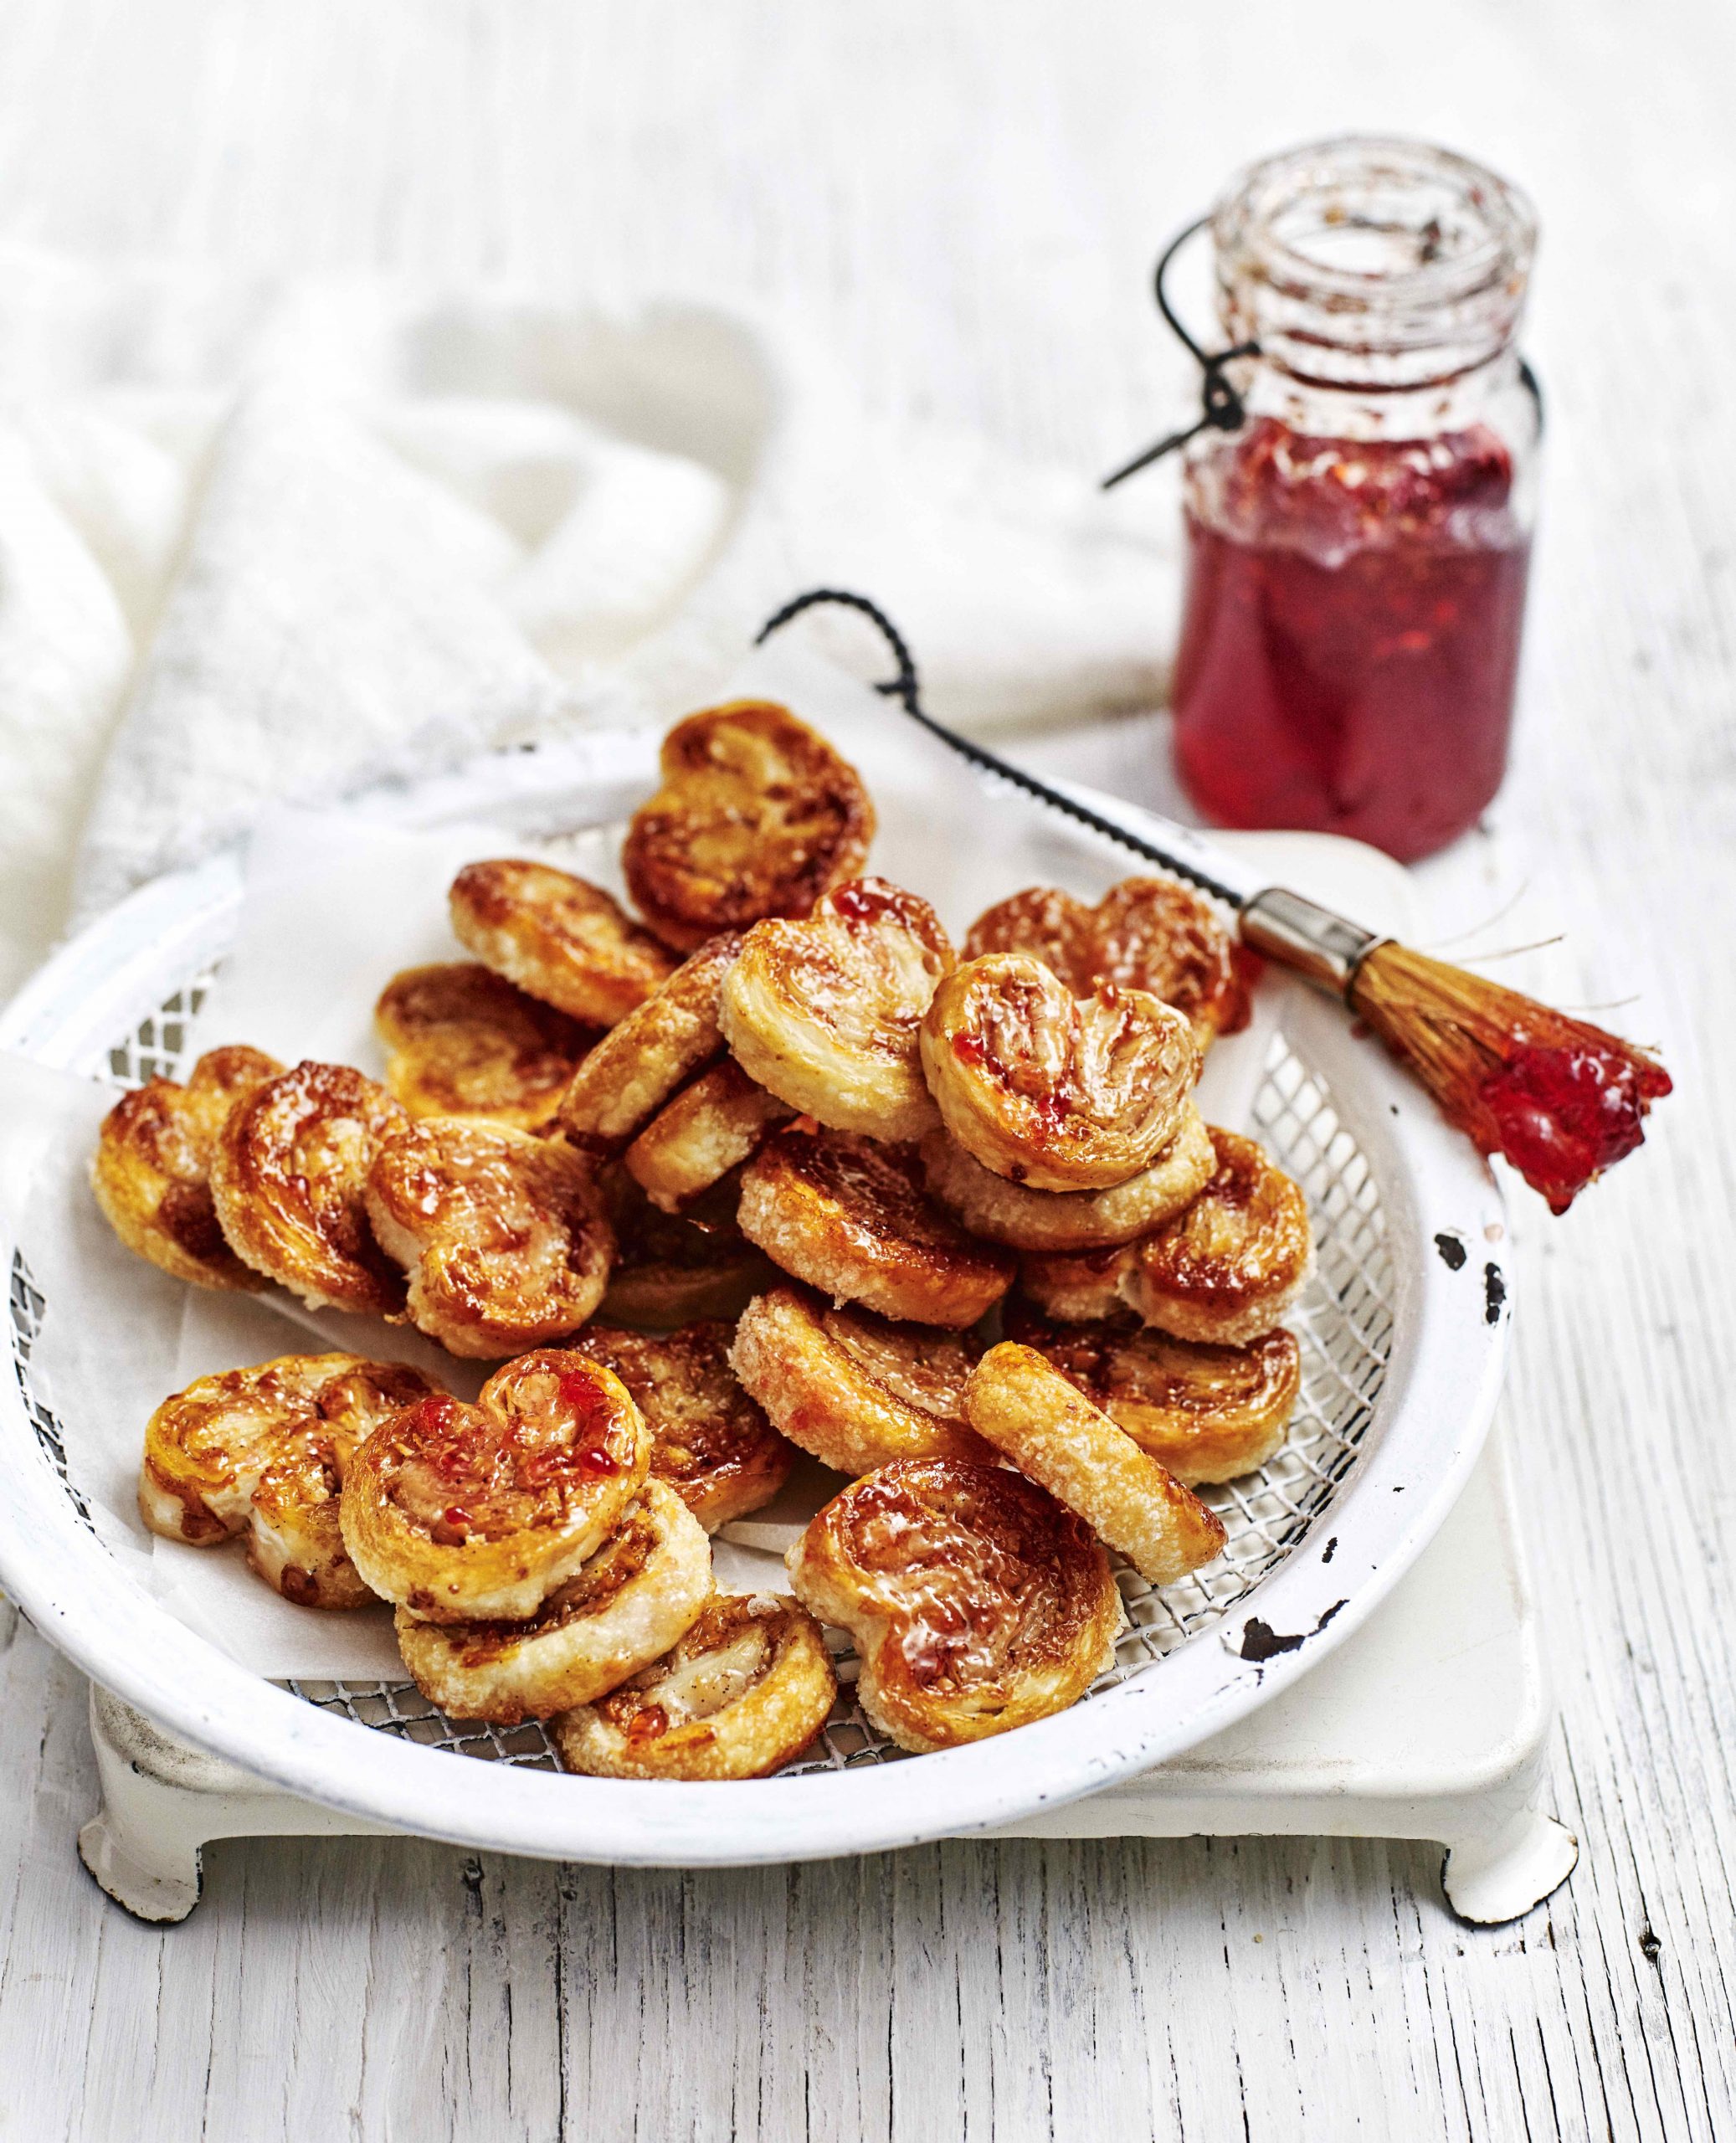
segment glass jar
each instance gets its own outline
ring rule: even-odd
[[[1227,368],[1246,414],[1237,429],[1200,432],[1184,455],[1187,587],[1174,689],[1177,766],[1194,801],[1219,822],[1238,827],[1298,827],[1353,835],[1408,861],[1435,851],[1472,825],[1499,787],[1507,749],[1534,516],[1540,406],[1515,348],[1535,239],[1533,212],[1515,188],[1464,157],[1406,141],[1350,137],[1293,151],[1251,167],[1232,185],[1211,216],[1220,317],[1230,343],[1258,347]]]

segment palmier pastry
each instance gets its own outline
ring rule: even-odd
[[[448,1714],[510,1725],[591,1702],[667,1651],[691,1624],[711,1594],[711,1553],[705,1533],[674,1490],[652,1478],[595,1555],[547,1597],[528,1620],[431,1623],[399,1606],[394,1621],[401,1654],[419,1691]]]
[[[1034,1251],[1104,1248],[1135,1240],[1185,1207],[1210,1178],[1217,1163],[1210,1135],[1196,1109],[1188,1103],[1177,1135],[1151,1165],[1121,1184],[1102,1190],[1060,1191],[1031,1190],[987,1169],[943,1130],[930,1133],[921,1147],[928,1189],[974,1234],[1017,1249]]]
[[[929,903],[878,878],[870,876],[834,888],[804,920],[763,922],[748,932],[741,955],[725,977],[719,1010],[724,1035],[737,1062],[764,1088],[825,1126],[893,1140],[915,1140],[939,1120],[922,1072],[918,1025],[941,977],[954,964],[952,946]]]
[[[583,1022],[611,1027],[666,980],[675,963],[656,938],[632,920],[607,891],[548,864],[504,858],[474,862],[460,871],[449,890],[449,904],[455,935],[479,960],[532,995]]]
[[[578,1064],[598,1037],[597,1030],[580,1025],[477,963],[455,961],[403,970],[385,988],[375,1008],[376,1028],[389,1052],[384,1084],[412,1116],[468,1116],[525,1130],[539,1130],[552,1120]]]
[[[768,1776],[801,1752],[824,1726],[836,1695],[836,1677],[820,1631],[809,1615],[788,1596],[716,1595],[667,1656],[595,1704],[568,1712],[554,1724],[557,1743],[567,1768],[581,1774],[640,1780],[728,1781]]]
[[[138,1494],[140,1513],[151,1530],[167,1539],[210,1546],[245,1532],[252,1567],[285,1597],[306,1606],[347,1609],[373,1598],[345,1552],[338,1520],[338,1490],[353,1449],[380,1423],[434,1390],[425,1377],[408,1366],[336,1354],[289,1357],[198,1380],[159,1406],[146,1427]]]
[[[738,1380],[729,1359],[733,1326],[725,1319],[707,1319],[657,1335],[593,1324],[574,1337],[572,1348],[614,1371],[638,1403],[652,1435],[650,1475],[674,1488],[707,1533],[767,1503],[783,1486],[798,1455]]]
[[[750,1157],[778,1126],[796,1113],[788,1104],[760,1087],[734,1061],[727,1060],[713,1066],[671,1099],[626,1150],[623,1164],[654,1204],[675,1214]]]
[[[612,1372],[571,1352],[545,1350],[526,1354],[496,1371],[472,1406],[444,1396],[424,1400],[376,1430],[354,1454],[345,1479],[342,1508],[342,1535],[352,1558],[371,1588],[426,1620],[526,1620],[603,1545],[647,1478],[651,1438],[636,1404]]]
[[[1110,1664],[1125,1616],[1105,1551],[1086,1525],[1037,1484],[1008,1468],[952,1458],[901,1459],[854,1483],[820,1511],[786,1557],[796,1596],[822,1621],[849,1630],[861,1662],[856,1694],[876,1728],[906,1750],[929,1752],[999,1734],[1068,1709]]]
[[[460,1118],[431,1118],[397,1126],[382,1139],[367,1183],[367,1210],[375,1239],[408,1272],[408,1308],[413,1323],[455,1354],[495,1360],[556,1339],[576,1329],[596,1309],[603,1293],[614,1249],[614,1237],[586,1161],[557,1141]]]
[[[927,1081],[948,1132],[986,1168],[1014,1182],[1048,1190],[1093,1190],[1116,1185],[1150,1166],[1179,1133],[1197,1072],[1198,1055],[1186,1018],[1146,992],[1100,984],[1090,997],[1078,1000],[1048,968],[1027,954],[991,954],[959,966],[941,982],[922,1024],[922,1055]]]
[[[987,1352],[973,1371],[966,1395],[968,1418],[976,1430],[1091,1527],[1153,1585],[1173,1583],[1221,1554],[1226,1534],[1216,1515],[1030,1347],[1006,1341]]]
[[[881,1145],[846,1133],[790,1130],[778,1133],[742,1171],[738,1218],[742,1231],[780,1267],[837,1301],[856,1301],[885,1316],[958,1328],[974,1323],[1007,1289],[1015,1268],[1009,1252],[971,1238],[922,1189],[919,1162],[913,1148]]]
[[[1020,1291],[1049,1318],[1069,1323],[1102,1320],[1124,1308],[1120,1284],[1137,1257],[1137,1246],[1128,1245],[1083,1251],[1028,1253],[1020,1259],[1019,1280]]]
[[[965,1381],[983,1348],[966,1335],[928,1326],[893,1322],[854,1307],[834,1307],[806,1289],[780,1286],[752,1301],[738,1320],[730,1359],[737,1375],[783,1434],[828,1466],[854,1477],[901,1457],[948,1456],[993,1462],[994,1454],[968,1426],[964,1409]]]
[[[1014,1301],[1004,1313],[1004,1336],[1036,1350],[1151,1456],[1187,1486],[1229,1481],[1263,1465],[1283,1442],[1300,1387],[1300,1350],[1293,1334],[1279,1328],[1238,1348],[1195,1344],[1144,1326],[1128,1311],[1096,1323],[1054,1323]]]
[[[284,1069],[275,1060],[251,1047],[231,1045],[201,1056],[184,1086],[157,1076],[121,1097],[102,1121],[90,1180],[100,1208],[125,1246],[177,1277],[205,1287],[257,1290],[264,1282],[229,1246],[218,1224],[208,1180],[211,1158],[223,1123],[239,1102]]]
[[[635,1184],[618,1169],[609,1169],[600,1178],[616,1234],[617,1255],[597,1318],[603,1323],[655,1330],[673,1328],[706,1318],[734,1318],[756,1292],[775,1280],[778,1272],[766,1256],[743,1237],[734,1219],[735,1184],[727,1179],[690,1212],[675,1217],[650,1206]]]
[[[366,1181],[382,1137],[407,1120],[402,1109],[383,1088],[350,1067],[306,1061],[261,1085],[229,1114],[211,1160],[210,1183],[218,1221],[230,1246],[250,1267],[280,1283],[309,1305],[395,1316],[404,1308],[404,1280],[369,1231],[365,1208]]]
[[[1211,1135],[1219,1164],[1210,1181],[1185,1211],[1142,1241],[1119,1281],[1121,1297],[1145,1321],[1184,1339],[1230,1346],[1241,1345],[1276,1327],[1304,1287],[1312,1267],[1312,1232],[1306,1200],[1299,1186],[1252,1140],[1213,1127]]]
[[[685,1082],[724,1051],[718,1021],[718,997],[723,976],[742,948],[739,936],[715,938],[686,960],[655,992],[615,1026],[580,1064],[561,1104],[558,1125],[566,1137],[580,1149],[598,1154],[619,1154]]]
[[[1092,907],[1058,888],[1031,887],[994,905],[976,920],[965,943],[966,958],[1002,951],[1029,953],[1043,960],[1077,997],[1091,994],[1099,980],[1147,991],[1186,1015],[1202,1051],[1216,1036],[1246,1025],[1249,1011],[1240,956],[1208,900],[1176,880],[1141,877],[1122,881]]]
[[[805,916],[824,892],[860,871],[875,829],[874,812],[859,775],[820,736],[778,704],[742,700],[697,713],[675,726],[660,748],[661,789],[634,815],[624,847],[623,865],[629,893],[652,928],[670,944],[690,950],[721,931],[743,928],[765,917]]]

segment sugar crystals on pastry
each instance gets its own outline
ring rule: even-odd
[[[874,830],[874,811],[858,773],[819,735],[781,705],[743,700],[696,713],[674,727],[660,748],[661,788],[633,817],[622,855],[628,889],[647,922],[668,943],[689,950],[721,931],[742,929],[764,917],[805,916],[825,891],[860,871]]]
[[[629,917],[606,890],[549,864],[517,859],[493,859],[470,863],[456,874],[448,902],[455,934],[475,958],[528,994],[589,1025],[610,1027],[660,986],[676,964],[662,943]]]
[[[1031,1252],[1020,1257],[1019,1290],[1050,1318],[1070,1323],[1104,1319],[1125,1308],[1120,1286],[1137,1256],[1137,1246],[1130,1244],[1085,1251]]]
[[[551,1121],[578,1063],[598,1038],[598,1030],[581,1025],[476,962],[449,962],[404,970],[389,983],[377,1003],[374,1023],[388,1054],[384,1084],[411,1115],[473,1116],[522,1130],[540,1130]]]
[[[258,1289],[263,1280],[228,1245],[218,1222],[208,1181],[211,1159],[223,1123],[238,1103],[285,1068],[265,1053],[242,1045],[209,1051],[197,1061],[184,1086],[157,1076],[122,1097],[103,1120],[91,1168],[91,1184],[99,1205],[124,1245],[177,1277],[208,1288]]]
[[[761,922],[748,933],[741,954],[725,978],[719,1010],[723,1032],[736,1060],[758,1085],[825,1126],[891,1140],[917,1139],[939,1120],[922,1074],[917,1029],[940,979],[953,964],[953,948],[929,903],[876,876],[836,886],[803,919]]]
[[[566,1138],[583,1150],[603,1156],[619,1153],[689,1078],[724,1052],[718,1020],[718,1000],[723,977],[742,948],[739,936],[726,935],[712,938],[686,960],[647,1000],[619,1021],[579,1066],[560,1106],[559,1128]]]
[[[922,1151],[927,1187],[973,1233],[1023,1251],[1049,1251],[1104,1248],[1135,1240],[1185,1207],[1209,1180],[1217,1164],[1204,1121],[1189,1102],[1175,1136],[1149,1166],[1117,1185],[1099,1190],[1035,1190],[985,1168],[943,1130],[932,1131],[922,1142]]]
[[[810,1133],[792,1129],[779,1133],[742,1169],[738,1218],[742,1232],[784,1270],[837,1301],[855,1301],[887,1317],[954,1328],[972,1325],[1006,1292],[1014,1269],[1011,1253],[969,1236],[923,1190],[916,1150],[829,1131]]]
[[[669,1654],[595,1703],[566,1713],[554,1724],[557,1742],[568,1770],[587,1775],[641,1780],[729,1781],[767,1776],[802,1752],[823,1727],[836,1696],[836,1678],[821,1632],[807,1611],[788,1597],[769,1594],[736,1596],[716,1594]]]
[[[948,1130],[984,1167],[1016,1183],[1049,1190],[1107,1189],[1149,1167],[1180,1131],[1197,1072],[1198,1055],[1187,1019],[1148,993],[1102,983],[1081,1000],[1040,961],[1025,954],[994,953],[963,964],[941,981],[921,1025],[924,1072]]]
[[[676,1213],[752,1155],[778,1127],[796,1113],[790,1106],[759,1086],[732,1060],[713,1064],[668,1102],[623,1154],[623,1164],[653,1203],[666,1212]]]
[[[897,1460],[851,1484],[820,1511],[786,1557],[796,1596],[822,1621],[849,1630],[861,1662],[856,1695],[875,1726],[905,1750],[931,1752],[999,1734],[1067,1709],[1110,1664],[1126,1617],[1104,1549],[1087,1525],[1036,1483],[1006,1467],[949,1457]]]

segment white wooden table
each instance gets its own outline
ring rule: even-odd
[[[1643,993],[1622,1022],[1665,1045],[1679,1086],[1645,1152],[1563,1223],[1518,1206],[1522,1304],[1507,1415],[1562,1699],[1554,1804],[1585,1848],[1569,1889],[1515,1927],[1471,1933],[1433,1903],[1430,1848],[1294,1842],[957,1845],[859,1863],[697,1877],[552,1868],[393,1841],[218,1846],[201,1911],[162,1934],[125,1920],[79,1873],[69,1841],[95,1798],[78,1678],[25,1629],[0,1659],[0,2133],[73,2137],[953,2137],[1727,2136],[1736,2132],[1736,1842],[1731,1264],[1736,1189],[1714,1052],[1736,1033],[1728,962],[1736,912],[1736,403],[1728,390],[1736,316],[1736,26],[1718,0],[1531,0],[1524,7],[1042,6],[1040,0],[826,9],[793,0],[242,5],[14,0],[0,14],[0,234],[104,254],[169,249],[248,271],[348,266],[509,275],[560,297],[682,290],[793,302],[834,342],[876,406],[974,424],[1010,450],[1103,468],[1174,416],[1181,381],[1141,295],[1153,244],[1246,154],[1346,124],[1415,130],[1478,152],[1531,188],[1547,233],[1531,345],[1552,389],[1551,463],[1516,768],[1497,813],[1502,853],[1572,933],[1556,970],[1586,1005]],[[1477,840],[1433,872],[1441,911],[1472,921],[1493,900],[1495,845]],[[1093,756],[1134,795],[1158,793],[1148,724],[1098,736]]]

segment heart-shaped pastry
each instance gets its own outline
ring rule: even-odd
[[[1027,955],[999,953],[965,962],[941,982],[921,1025],[922,1066],[948,1131],[983,1166],[1016,1184],[1057,1191],[1101,1189],[1120,1184],[1150,1166],[1181,1130],[1197,1072],[1198,1055],[1186,1018],[1146,992],[1103,984],[1080,1000],[1043,962]]]
[[[559,1142],[462,1118],[429,1118],[394,1127],[381,1141],[367,1181],[367,1211],[375,1238],[408,1272],[408,1310],[415,1325],[456,1354],[495,1360],[550,1342],[576,1330],[597,1308],[604,1291],[614,1245],[601,1198],[585,1160]]]
[[[735,1059],[759,1086],[829,1128],[897,1141],[915,1140],[938,1121],[923,1077],[918,1046],[918,1026],[940,979],[954,964],[951,943],[929,903],[876,877],[841,885],[821,899],[806,920],[762,922],[748,933],[741,954],[723,979],[720,1023]]]
[[[449,890],[449,905],[455,935],[477,959],[527,993],[578,1020],[604,1028],[614,1025],[665,981],[675,964],[661,942],[631,918],[606,890],[548,864],[516,859],[493,859],[470,863],[459,872]]]
[[[742,948],[741,937],[728,934],[711,940],[682,964],[652,995],[617,1024],[582,1061],[561,1103],[558,1128],[571,1143],[595,1156],[617,1155],[665,1105],[683,1083],[723,1053],[724,1044],[718,1020],[719,996],[724,976]]]
[[[1044,960],[1077,996],[1089,995],[1099,981],[1147,991],[1186,1015],[1202,1051],[1216,1036],[1246,1025],[1249,1015],[1244,959],[1206,898],[1176,880],[1143,877],[1122,881],[1093,907],[1057,888],[1032,886],[985,910],[972,927],[964,946],[968,959],[997,952],[1023,952]]]
[[[352,1559],[372,1590],[428,1620],[451,1622],[485,1620],[526,1621],[604,1544],[643,1487],[650,1463],[650,1435],[634,1400],[610,1370],[563,1349],[527,1353],[495,1372],[472,1406],[444,1396],[425,1399],[378,1427],[355,1452],[343,1484],[342,1534]]]
[[[91,1184],[99,1206],[124,1245],[176,1277],[209,1288],[258,1290],[263,1280],[230,1249],[218,1225],[208,1181],[211,1159],[223,1124],[239,1103],[285,1068],[263,1051],[232,1045],[208,1052],[198,1059],[184,1086],[157,1076],[122,1097],[104,1118],[91,1169]]]
[[[849,1629],[861,1662],[856,1696],[877,1729],[906,1750],[930,1752],[996,1734],[1068,1709],[1110,1664],[1126,1617],[1104,1549],[1086,1524],[1037,1484],[1006,1467],[952,1458],[900,1459],[851,1484],[819,1513],[786,1558],[795,1594],[822,1621]]]
[[[375,1005],[376,1029],[389,1053],[384,1084],[412,1116],[471,1116],[522,1130],[540,1130],[552,1120],[578,1065],[598,1037],[598,1030],[581,1025],[477,963],[455,961],[400,972],[388,986]]]
[[[661,789],[632,817],[622,860],[629,893],[652,928],[671,946],[691,950],[721,931],[742,929],[765,917],[806,916],[823,892],[860,871],[875,829],[874,811],[858,773],[819,735],[779,704],[742,700],[694,714],[673,727],[661,745]]]

